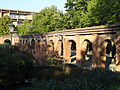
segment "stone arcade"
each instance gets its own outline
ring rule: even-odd
[[[101,26],[97,26],[85,28],[81,28],[68,30],[64,30],[51,32],[45,33],[41,35],[42,34],[25,35],[19,36],[15,36],[14,35],[12,44],[14,45],[18,45],[20,49],[25,51],[27,50],[32,53],[35,58],[39,60],[40,60],[41,55],[46,53],[53,52],[58,52],[56,53],[60,56],[59,57],[63,58],[64,62],[67,63],[71,63],[76,64],[80,66],[91,67],[106,67],[106,68],[110,66],[110,64],[115,64],[116,66],[116,70],[119,71],[120,71],[120,36],[117,32],[120,30],[120,26],[119,24],[117,25]],[[4,43],[6,39],[7,40],[10,40],[10,37],[8,36],[1,36],[0,39],[0,43]],[[42,46],[47,47],[47,52],[44,51],[42,47]],[[44,46],[45,45],[47,46]]]

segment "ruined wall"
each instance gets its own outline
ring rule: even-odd
[[[46,56],[47,55],[52,55],[53,57],[62,58],[65,63],[70,63],[77,64],[80,66],[89,66],[85,63],[89,63],[90,60],[91,64],[92,62],[91,67],[106,67],[106,58],[108,57],[106,51],[107,53],[107,49],[105,49],[109,46],[110,42],[112,46],[115,46],[116,50],[116,54],[113,56],[112,54],[111,58],[115,58],[116,60],[116,62],[115,63],[117,68],[115,69],[119,70],[120,62],[120,37],[118,33],[116,32],[120,30],[120,25],[111,25],[107,26],[98,26],[85,28],[81,28],[70,30],[66,30],[51,32],[45,33],[41,35],[42,34],[25,35],[17,37],[17,39],[13,38],[14,43],[12,44],[18,43],[18,47],[19,47],[21,51],[26,51],[32,54],[35,58],[37,60],[40,62],[44,61],[44,59]],[[3,43],[5,39],[8,39],[8,37],[0,37],[0,43]],[[109,57],[111,54],[110,52]],[[9,38],[10,40],[10,37]],[[73,45],[74,44],[76,45]]]

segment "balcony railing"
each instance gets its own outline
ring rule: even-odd
[[[10,15],[10,18],[15,19],[19,19],[28,20],[32,20],[27,17],[22,15]]]

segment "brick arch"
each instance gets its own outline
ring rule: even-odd
[[[48,50],[49,52],[54,51],[54,41],[52,39],[48,41]]]
[[[11,44],[11,40],[9,39],[5,39],[4,42],[5,43]]]
[[[31,42],[31,46],[35,46],[35,39],[32,39]]]
[[[93,50],[92,43],[90,40],[86,39],[82,42],[80,54],[81,54],[81,60],[82,66],[91,66],[92,60],[92,54]],[[88,63],[89,63],[89,64],[88,65]]]
[[[36,41],[36,46],[39,46],[41,44],[41,40],[39,39],[37,40]]]
[[[63,41],[62,40],[58,40],[57,43],[57,51],[59,56],[63,56]]]
[[[100,49],[100,54],[101,58],[100,56],[101,62],[102,67],[107,68],[108,68],[111,63],[115,63],[116,59],[115,61],[116,48],[114,43],[112,39],[106,39],[101,43],[100,47],[101,51]]]
[[[72,63],[76,63],[76,41],[74,40],[68,40],[68,45],[69,43],[68,47],[70,51],[70,54],[69,52],[70,55],[69,54],[70,57],[70,62]]]
[[[28,40],[26,38],[25,42],[26,46],[28,44]]]
[[[92,42],[90,40],[86,39],[82,42],[81,49],[81,53],[83,56],[84,57],[84,56],[87,52],[88,51],[92,51],[93,46],[92,48]],[[84,59],[84,60],[85,60],[86,59]]]
[[[25,39],[23,39],[22,42],[23,46],[25,43]]]

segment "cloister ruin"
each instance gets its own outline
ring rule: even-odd
[[[98,26],[83,28],[72,29],[70,30],[65,30],[49,32],[41,34],[24,35],[18,36],[13,36],[12,46],[13,45],[19,46],[20,50],[27,51],[29,51],[37,60],[41,60],[41,56],[45,57],[44,56],[43,54],[48,54],[51,52],[56,52],[59,57],[60,58],[66,63],[77,64],[78,66],[93,67],[100,67],[107,68],[111,65],[109,64],[115,64],[116,66],[116,70],[119,71],[120,71],[120,36],[118,32],[120,31],[120,24],[115,25]],[[10,40],[10,36],[0,36],[0,42],[1,44],[5,42],[5,40]],[[44,50],[43,47],[47,49],[48,50]]]

